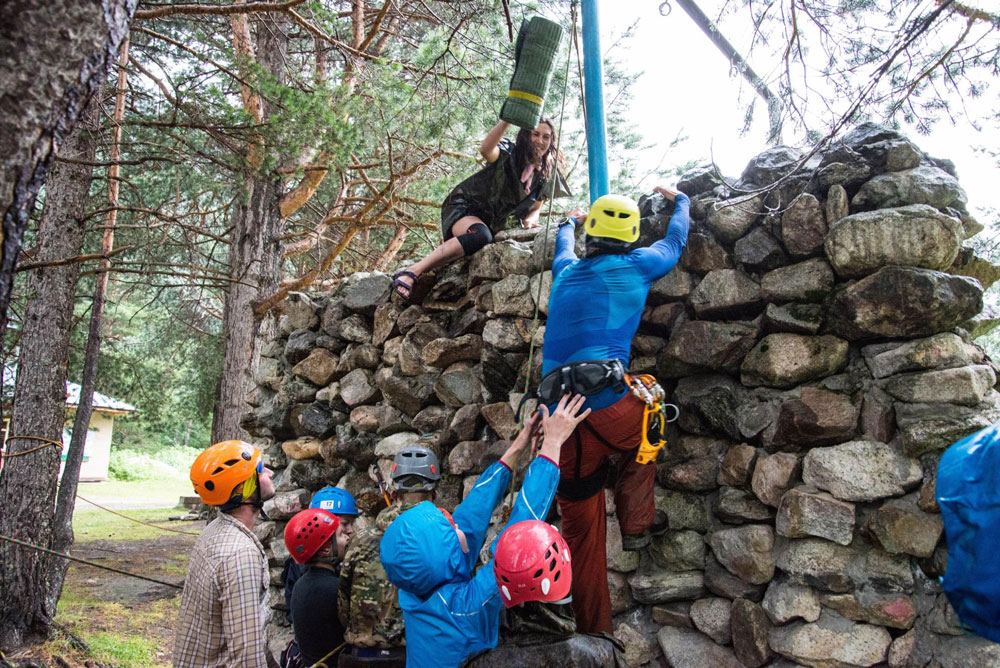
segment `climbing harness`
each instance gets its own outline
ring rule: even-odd
[[[632,394],[645,404],[641,431],[642,437],[636,457],[636,462],[643,465],[655,462],[658,453],[666,444],[664,433],[666,424],[675,421],[679,416],[679,407],[665,402],[665,392],[653,375],[647,374],[632,375],[627,373],[626,380]],[[668,419],[668,409],[673,409],[673,416]]]
[[[15,544],[59,557],[72,561],[112,572],[155,583],[178,589],[183,589],[183,583],[175,583],[141,575],[79,558],[17,539],[2,535],[0,535],[0,539]]]

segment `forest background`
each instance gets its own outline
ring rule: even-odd
[[[569,2],[524,3],[495,0],[288,0],[284,2],[163,3],[108,0],[130,28],[106,48],[107,80],[80,110],[74,130],[61,138],[44,187],[18,209],[24,234],[6,314],[3,363],[19,369],[17,386],[4,388],[11,432],[59,440],[66,417],[57,390],[69,378],[137,406],[136,416],[116,422],[116,476],[142,475],[135,454],[155,455],[181,469],[195,451],[214,441],[238,437],[261,333],[274,326],[274,310],[293,292],[318,290],[355,271],[389,271],[439,242],[439,204],[452,186],[477,168],[475,148],[496,117],[512,71],[513,39],[522,18],[542,14],[561,22],[571,37],[577,7]],[[634,196],[711,158],[703,136],[718,136],[720,157],[734,133],[759,147],[782,143],[813,151],[856,123],[873,119],[925,137],[941,127],[953,127],[998,172],[1000,20],[984,0],[710,0],[699,6],[690,0],[615,3],[603,44],[613,191]],[[57,457],[49,455],[40,468],[11,459],[0,476],[0,498],[17,490],[25,500],[0,523],[3,532],[34,525],[28,537],[61,550],[72,543],[72,492],[60,496],[55,517]],[[560,127],[574,201],[557,201],[553,216],[586,200],[586,168],[578,43],[567,37],[557,61],[546,109]],[[44,631],[61,587],[59,568],[0,545],[1,585],[17,576],[17,591],[45,591],[34,612],[11,626],[19,595],[0,605],[0,647]],[[70,1],[36,16],[62,28],[61,39],[34,54],[39,79],[74,48]],[[696,110],[718,88],[740,91],[725,115],[691,128],[671,116],[680,104]],[[981,255],[996,257],[996,202],[973,202],[986,231],[973,241]],[[692,42],[662,38],[658,56],[634,41],[659,25],[678,27]],[[679,88],[675,75],[717,70],[721,62],[727,73]],[[7,217],[1,270],[14,267]],[[734,178],[742,167],[728,158],[721,169]],[[734,53],[721,54],[720,35]],[[17,108],[5,92],[5,111]],[[659,104],[647,93],[659,87]]]

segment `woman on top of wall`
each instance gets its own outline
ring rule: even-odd
[[[503,137],[511,124],[500,120],[489,132],[479,147],[480,154],[487,160],[486,166],[456,186],[443,202],[441,216],[443,242],[424,258],[394,275],[393,288],[403,299],[408,299],[417,280],[422,273],[448,264],[464,256],[471,255],[493,241],[494,233],[519,224],[526,228],[537,227],[541,205],[561,185],[557,169],[563,166],[563,159],[558,147],[554,124],[550,119],[542,118],[535,129],[520,129],[514,142]]]

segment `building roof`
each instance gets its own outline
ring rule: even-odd
[[[108,412],[119,412],[124,413],[137,411],[135,407],[125,402],[109,397],[94,390],[93,397],[93,409]],[[67,381],[66,386],[67,390],[66,405],[75,407],[79,405],[79,401],[81,388],[79,384]]]

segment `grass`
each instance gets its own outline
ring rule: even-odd
[[[177,617],[180,597],[126,605],[116,602],[104,601],[94,597],[72,578],[68,577],[57,608],[56,622],[59,628],[56,634],[40,648],[40,654],[58,655],[71,662],[82,665],[86,660],[91,659],[123,668],[166,668],[169,664],[164,646],[164,638],[158,636],[157,629],[171,628]],[[88,647],[84,649],[75,644],[73,639],[62,628],[85,641]]]
[[[130,521],[99,509],[78,510],[74,513],[73,526],[76,542],[83,543],[99,540],[127,541],[150,540],[164,535],[163,530]],[[162,508],[160,509],[139,509],[118,511],[126,516],[172,529],[184,531],[191,531],[192,522],[169,521],[169,517],[177,517],[187,511],[176,508]],[[81,502],[77,508],[88,505]]]

